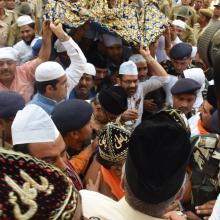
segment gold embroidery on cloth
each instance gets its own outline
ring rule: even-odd
[[[44,192],[48,195],[52,193],[54,186],[50,184],[46,178],[41,176],[40,178],[41,182],[41,184],[38,183],[30,177],[27,173],[22,170],[20,170],[20,174],[22,178],[25,182],[24,182],[23,186],[19,186],[15,181],[8,176],[6,174],[5,179],[6,182],[15,192],[10,192],[9,195],[9,202],[14,206],[14,210],[13,211],[16,218],[16,219],[21,220],[27,220],[33,217],[36,212],[37,212],[38,206],[35,200],[37,198],[38,192]],[[17,202],[18,197],[14,194],[17,193],[20,199],[24,204],[29,206],[29,210],[25,213],[21,213],[21,210],[18,203]]]

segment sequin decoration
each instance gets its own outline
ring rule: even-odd
[[[118,1],[117,6],[113,8],[109,7],[107,0],[90,0],[92,1],[81,0],[78,2],[74,3],[64,0],[49,0],[46,6],[46,15],[49,19],[54,21],[58,21],[70,27],[76,28],[82,25],[87,21],[93,22],[99,25],[100,27],[120,36],[131,45],[137,46],[141,44],[147,47],[159,37],[165,29],[168,24],[168,20],[162,12],[160,12],[158,5],[160,4],[159,0],[144,1],[144,5],[141,9],[136,5],[132,3],[128,4],[128,1],[124,0]]]

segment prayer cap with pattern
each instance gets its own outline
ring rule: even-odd
[[[80,196],[69,178],[63,174],[60,170],[45,162],[34,158],[28,155],[13,151],[10,151],[0,148],[0,219],[34,220],[59,219],[66,219],[73,220],[78,204],[80,201]]]
[[[122,126],[115,123],[110,122],[102,129],[98,137],[98,143],[99,151],[97,155],[97,159],[100,161],[104,161],[112,163],[116,163],[125,160],[127,156],[128,145],[130,137],[130,132],[127,130]]]

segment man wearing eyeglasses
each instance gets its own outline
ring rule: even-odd
[[[119,71],[119,76],[120,80],[119,85],[127,92],[128,98],[128,110],[123,113],[121,117],[121,123],[125,124],[126,128],[132,131],[141,121],[142,116],[143,112],[143,101],[146,94],[157,89],[161,87],[165,84],[168,83],[169,79],[167,72],[163,68],[151,55],[149,50],[146,50],[141,47],[140,52],[146,61],[148,68],[151,73],[152,77],[147,80],[143,82],[139,82],[138,77],[138,70],[136,64],[132,61],[125,62],[121,64]]]

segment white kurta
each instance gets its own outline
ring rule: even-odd
[[[138,116],[137,120],[132,121],[128,121],[125,123],[125,127],[129,130],[131,131],[135,129],[134,128],[140,124],[142,118],[143,110],[143,101],[146,94],[157,89],[161,87],[165,84],[169,82],[169,76],[164,77],[156,76],[152,76],[152,77],[145,81],[138,84],[138,87],[136,92],[133,96],[128,98],[128,109],[138,110]]]
[[[17,50],[18,54],[19,61],[17,61],[21,64],[23,64],[33,59],[32,48],[37,40],[41,38],[41,37],[36,36],[32,41],[30,45],[28,45],[22,40],[15,44],[13,47],[14,48]]]
[[[209,219],[210,220],[220,220],[220,193],[217,199],[212,213]]]
[[[82,204],[83,216],[87,218],[93,217],[97,217],[101,219],[102,220],[135,220],[133,219],[140,220],[162,220],[159,218],[155,218],[148,215],[142,213],[132,208],[126,201],[124,197],[120,200],[118,202],[106,196],[96,192],[85,190],[81,190],[80,193],[82,197]]]
[[[87,62],[86,58],[80,48],[74,41],[71,37],[68,41],[62,42],[62,43],[66,50],[71,62],[70,66],[65,70],[67,75],[68,87],[67,97],[69,97],[69,94],[73,88],[77,85],[80,79],[85,72],[84,69],[84,67]]]

